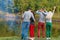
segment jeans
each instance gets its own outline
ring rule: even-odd
[[[42,28],[42,37],[45,38],[45,28],[44,23],[40,22],[38,24],[38,35],[39,39],[41,35],[40,36],[41,32],[40,28],[41,30]]]
[[[46,22],[46,37],[51,37],[51,32],[52,28],[51,30],[52,26],[52,23],[48,22]]]
[[[30,23],[31,22],[22,22],[22,34],[23,40],[27,40],[28,34]]]

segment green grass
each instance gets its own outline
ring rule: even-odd
[[[17,36],[13,37],[0,37],[0,40],[21,40],[20,37],[15,37]],[[51,40],[60,40],[60,37],[51,37]],[[41,38],[39,39],[42,40],[46,40],[46,37],[45,39]],[[38,40],[38,38],[35,38],[35,40]]]
[[[0,40],[20,40],[20,38],[18,37],[0,37]]]

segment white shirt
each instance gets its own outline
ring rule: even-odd
[[[46,22],[52,22],[52,18],[54,13],[50,11],[45,14],[49,16],[47,16],[48,18],[46,18]],[[49,18],[49,17],[50,17],[51,18]]]
[[[32,17],[35,22],[35,20],[33,14],[31,11],[25,11],[23,15],[22,16],[24,22],[30,22],[30,18]]]
[[[42,12],[38,11],[36,11],[37,15],[38,13],[40,17],[39,18],[39,22],[41,22],[45,23],[45,17]]]

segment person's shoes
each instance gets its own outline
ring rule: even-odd
[[[46,40],[46,38],[42,38],[42,40]]]
[[[47,40],[51,40],[51,38],[47,38]]]
[[[32,38],[28,38],[28,40],[34,40],[35,38],[33,36]]]

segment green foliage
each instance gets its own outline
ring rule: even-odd
[[[31,7],[32,10],[36,10],[41,8],[42,7],[46,7],[48,9],[54,7],[52,6],[57,6],[59,8],[57,9],[58,11],[56,12],[60,11],[60,1],[59,3],[60,0],[14,0],[15,6],[16,7],[18,7],[21,12],[24,11],[29,7]]]

